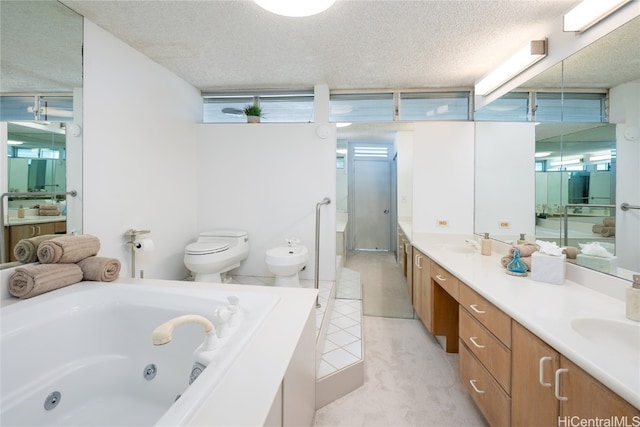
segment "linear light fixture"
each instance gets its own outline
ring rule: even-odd
[[[547,55],[547,42],[545,38],[544,40],[536,40],[532,41],[520,49],[510,58],[478,82],[475,86],[475,91],[476,95],[487,95],[495,90],[502,85],[516,76],[529,67],[543,58]]]
[[[583,32],[603,19],[631,0],[584,0],[564,16],[563,28],[565,32]]]
[[[604,154],[602,155],[598,155],[592,156],[588,159],[591,161],[598,161],[611,160],[611,154]]]
[[[254,0],[260,7],[272,13],[289,17],[304,17],[318,14],[326,10],[334,4],[335,0]]]
[[[573,158],[575,159],[570,159],[558,161],[554,161],[550,162],[551,167],[552,166],[560,166],[578,164],[582,162],[582,158]]]

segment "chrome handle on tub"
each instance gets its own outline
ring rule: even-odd
[[[447,280],[446,277],[444,277],[440,276],[442,275],[436,274],[436,278],[440,281],[445,281]]]
[[[483,390],[478,389],[475,383],[476,383],[476,380],[469,380],[469,381],[471,385],[475,391],[475,392],[479,394],[483,394],[486,392]]]
[[[487,312],[485,311],[480,310],[477,308],[477,304],[472,304],[471,303],[470,308],[478,314],[484,314]]]
[[[469,337],[469,339],[476,347],[481,349],[486,347],[484,346],[486,345],[481,345],[476,342],[477,337]]]
[[[561,396],[560,393],[560,374],[568,372],[568,369],[562,368],[564,369],[560,369],[556,370],[555,375],[555,391],[554,389],[555,397],[560,401],[567,401],[569,397]]]
[[[544,363],[547,361],[551,361],[553,357],[545,356],[546,357],[541,357],[539,361],[539,384],[545,387],[551,387],[552,385],[553,384],[544,382]]]

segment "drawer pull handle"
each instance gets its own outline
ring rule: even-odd
[[[470,307],[472,310],[479,314],[484,314],[487,312],[478,309],[476,304],[471,304]]]
[[[481,390],[477,388],[476,384],[476,380],[471,380],[469,381],[471,385],[475,391],[475,392],[479,394],[483,394],[486,392],[483,390]]]
[[[438,274],[436,274],[436,278],[440,281],[446,281],[447,279]]]
[[[539,363],[539,384],[545,387],[551,387],[552,385],[553,384],[544,382],[544,363],[547,361],[551,361],[552,357],[547,356],[545,357],[541,357]]]
[[[469,337],[469,339],[476,347],[481,349],[486,347],[483,345],[481,345],[476,342],[477,337]]]
[[[420,255],[416,254],[415,261],[415,263],[418,269],[422,269],[423,268],[420,264],[420,260],[422,257]]]
[[[555,373],[555,397],[560,401],[567,401],[569,397],[561,396],[560,393],[560,374],[568,372],[568,369],[557,369]]]

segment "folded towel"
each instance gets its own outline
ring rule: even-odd
[[[28,298],[76,283],[81,282],[83,277],[82,271],[78,265],[74,264],[36,264],[17,268],[9,280],[9,292],[14,296],[21,298]]]
[[[43,204],[39,205],[39,207],[40,210],[58,210],[58,206],[57,205],[49,204]]]
[[[54,210],[48,209],[45,210],[41,209],[38,211],[38,215],[41,216],[58,216],[60,215],[60,211],[57,209]]]
[[[603,219],[603,223],[605,227],[615,227],[615,217],[608,217]]]
[[[42,242],[38,248],[37,255],[40,262],[44,264],[59,263],[76,263],[88,257],[97,255],[100,248],[100,242],[97,237],[90,235],[66,235]]]
[[[600,234],[602,229],[603,227],[604,229],[604,225],[598,224],[596,224],[592,226],[592,232],[596,234]]]
[[[52,239],[60,236],[53,234],[48,235],[42,235],[27,239],[23,239],[18,242],[15,247],[13,251],[17,261],[24,263],[30,263],[38,261],[37,254],[37,250],[40,244],[44,241]]]
[[[536,244],[532,243],[523,243],[525,244],[520,244],[512,246],[509,251],[509,256],[513,257],[515,250],[519,251],[521,257],[526,257],[531,256],[534,252],[538,251],[538,247]]]
[[[121,265],[118,259],[114,258],[92,256],[79,261],[77,264],[81,269],[83,273],[83,280],[110,282],[118,278],[121,267]]]
[[[603,227],[601,230],[600,234],[604,237],[611,237],[615,236],[615,227]]]
[[[579,254],[579,249],[575,247],[568,246],[562,248],[563,253],[566,254],[566,258],[569,259],[576,259],[578,252]]]
[[[511,253],[510,255],[504,256],[501,259],[501,265],[505,268],[507,268],[508,264],[513,260],[513,256]],[[527,266],[527,270],[531,272],[531,256],[527,256],[525,257],[520,257],[520,260]]]

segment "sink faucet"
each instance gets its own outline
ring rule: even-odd
[[[169,343],[172,339],[173,332],[176,327],[188,323],[196,323],[201,325],[206,335],[203,343],[198,346],[194,352],[194,360],[191,372],[189,385],[197,378],[213,359],[217,345],[217,338],[214,326],[211,321],[200,315],[191,314],[176,317],[162,324],[155,329],[152,334],[152,343],[157,346]]]
[[[471,238],[469,239],[465,239],[465,243],[466,242],[472,245],[478,252],[481,248],[480,242],[476,239]]]

